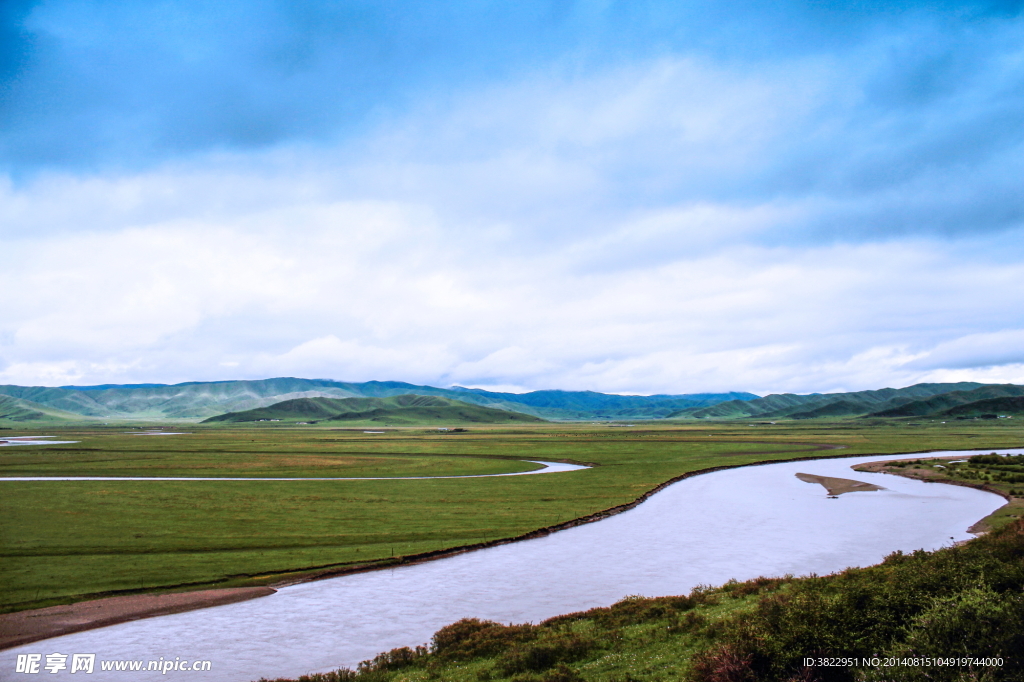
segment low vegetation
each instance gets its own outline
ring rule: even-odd
[[[879,565],[821,577],[767,578],[696,590],[686,597],[629,598],[612,606],[553,618],[540,624],[505,625],[472,619],[462,620],[438,631],[427,646],[396,649],[359,664],[358,668],[300,677],[298,682],[426,682],[433,679],[455,682],[637,682],[679,680],[694,682],[857,682],[948,680],[1010,681],[1024,676],[1024,523],[1019,521],[967,544],[931,552],[895,553]],[[260,682],[296,682],[282,679]]]

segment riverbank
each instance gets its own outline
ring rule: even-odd
[[[274,594],[277,590],[267,587],[244,587],[161,594],[140,594],[113,597],[0,615],[0,650],[63,635],[140,619],[235,603]]]
[[[551,618],[539,624],[505,624],[467,618],[438,629],[427,646],[396,648],[361,663],[356,670],[343,669],[293,678],[263,679],[259,682],[426,682],[440,679],[449,682],[589,682],[682,680],[686,682],[856,680],[875,682],[970,679],[1018,681],[1024,671],[1024,660],[1017,655],[1024,643],[1024,521],[1018,521],[967,544],[911,554],[894,553],[876,566],[849,569],[833,575],[801,578],[763,578],[695,589],[689,595],[651,598],[629,597],[613,605]]]
[[[232,602],[222,600],[221,595],[245,594],[240,590],[223,589],[201,590],[161,595],[127,595],[81,602],[68,606],[56,606],[0,616],[0,632],[10,634],[0,638],[0,648],[8,648],[26,642],[147,617],[203,608]],[[674,483],[710,473],[781,463],[775,459],[740,465],[722,465],[684,473],[662,483],[630,502],[561,523],[534,530],[517,536],[411,555],[394,557],[352,565],[316,567],[282,574],[258,576],[264,586],[248,588],[253,596],[271,594],[277,588],[347,575],[380,571],[430,562],[476,551],[544,537],[558,532],[585,525],[620,514],[634,508]],[[867,489],[870,484],[832,477],[811,476],[817,483],[841,481],[853,490]],[[786,462],[808,462],[849,458],[847,454],[795,457]],[[31,632],[13,629],[7,622],[23,629],[31,624]]]

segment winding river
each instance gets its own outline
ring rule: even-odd
[[[970,488],[853,471],[849,467],[881,459],[920,458],[917,454],[815,460],[736,468],[678,481],[628,512],[539,538],[462,554],[431,562],[290,586],[273,595],[251,601],[120,624],[25,645],[0,653],[0,678],[33,680],[37,677],[13,672],[17,654],[94,653],[97,660],[211,660],[210,672],[105,672],[86,679],[141,681],[182,678],[222,682],[243,682],[350,666],[389,648],[422,644],[441,626],[469,616],[508,622],[538,621],[559,614],[610,604],[633,593],[651,596],[688,593],[694,586],[767,575],[830,573],[847,567],[875,564],[895,550],[934,549],[971,538],[967,528],[1005,503],[999,496]],[[821,485],[800,481],[795,474],[858,479],[884,489],[829,497]],[[76,679],[65,670],[46,679]],[[579,473],[564,472],[568,486]],[[931,453],[968,456],[976,452]]]
[[[81,481],[355,481],[378,480],[425,480],[515,476],[556,473],[586,469],[591,467],[581,465],[533,460],[521,460],[535,464],[539,464],[539,468],[524,471],[507,473],[439,476],[370,477],[281,477],[277,478],[267,477],[168,477],[146,476],[141,477],[123,476],[56,476],[0,477],[0,482]]]

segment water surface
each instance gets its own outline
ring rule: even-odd
[[[505,473],[437,476],[373,477],[283,477],[279,478],[267,477],[173,477],[141,476],[38,476],[18,477],[12,476],[0,477],[0,482],[83,481],[356,481],[379,480],[420,480],[515,476],[565,472],[591,468],[587,466],[556,462],[521,460],[542,466],[526,471]]]
[[[46,445],[69,444],[77,443],[80,441],[66,441],[38,440],[41,438],[51,438],[47,436],[39,437],[10,437],[0,438],[0,446],[16,446],[39,445]]]

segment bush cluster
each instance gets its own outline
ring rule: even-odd
[[[856,680],[1021,680],[1024,674],[1024,596],[1024,522],[1019,521],[997,532],[962,546],[932,552],[894,553],[878,566],[794,581],[787,590],[762,597],[754,611],[719,623],[714,640],[695,657],[691,671],[692,682],[799,681],[846,682]],[[1002,668],[898,668],[881,671],[868,667],[804,667],[804,658],[934,657],[938,656],[1005,657]]]

